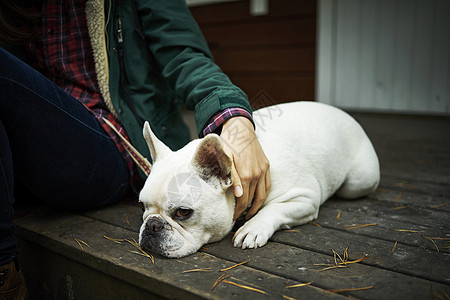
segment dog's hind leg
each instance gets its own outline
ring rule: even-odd
[[[380,172],[378,158],[369,140],[360,149],[354,157],[351,167],[342,186],[337,190],[336,195],[339,197],[349,199],[354,199],[362,197],[376,190],[378,186],[380,178]]]

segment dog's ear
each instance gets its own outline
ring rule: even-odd
[[[167,146],[156,137],[152,131],[148,122],[146,121],[143,128],[143,134],[144,138],[146,141],[150,151],[151,156],[153,163],[158,160],[164,158],[162,157],[166,156],[172,152]]]
[[[207,181],[213,177],[218,178],[221,186],[224,191],[232,185],[231,172],[232,163],[230,158],[226,154],[223,149],[222,142],[217,134],[209,134],[202,139],[196,150],[191,163],[196,171],[199,173],[200,177]]]

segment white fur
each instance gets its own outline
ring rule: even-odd
[[[320,205],[334,194],[346,198],[358,198],[374,191],[379,183],[379,166],[378,159],[370,141],[358,123],[346,113],[334,107],[314,102],[296,102],[269,107],[254,112],[257,136],[270,162],[272,188],[260,211],[243,225],[235,234],[233,240],[235,247],[254,248],[265,245],[274,232],[282,227],[300,225],[317,218]],[[192,160],[201,140],[194,140],[176,153],[154,149],[154,153],[159,151],[164,153],[164,157],[157,159],[141,193],[140,200],[145,205],[144,221],[140,233],[140,245],[168,257],[181,257],[195,252],[205,243],[220,240],[230,231],[233,225],[232,219],[235,201],[230,189],[223,190],[218,179],[213,178],[200,179],[201,195],[186,205],[195,210],[188,220],[176,221],[171,218],[174,207],[180,203],[172,203],[168,196],[168,182],[178,174],[192,173],[199,174],[199,168]],[[147,237],[146,223],[150,215],[157,215],[165,220],[164,233],[151,245],[144,241]],[[150,141],[155,147],[159,147],[159,141]]]

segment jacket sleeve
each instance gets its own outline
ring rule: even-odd
[[[243,91],[231,83],[229,79],[214,62],[211,54],[200,30],[185,4],[185,0],[171,0],[169,1],[137,1],[137,7],[143,32],[151,52],[160,67],[162,76],[178,98],[182,100],[188,109],[195,110],[197,132],[200,136],[203,129],[214,115],[223,110],[232,107],[242,108],[251,113],[251,109],[247,97]]]

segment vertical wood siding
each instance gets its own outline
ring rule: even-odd
[[[450,114],[450,0],[319,0],[318,47],[316,97],[319,101],[346,108],[369,110],[383,110],[403,112],[419,112],[445,114]]]

